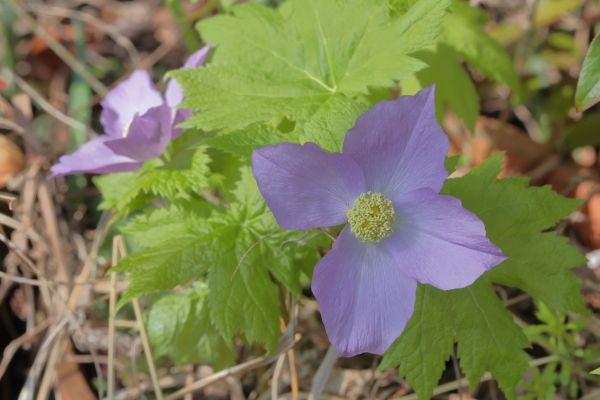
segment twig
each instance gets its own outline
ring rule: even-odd
[[[114,42],[124,48],[128,53],[134,67],[137,67],[140,61],[139,53],[129,38],[120,33],[114,26],[105,23],[93,15],[91,14],[54,5],[50,6],[37,3],[34,5],[26,5],[25,7],[29,12],[40,13],[60,17],[64,17],[79,20],[93,25],[98,29],[104,32],[114,40]]]
[[[522,293],[522,294],[516,296],[505,301],[504,302],[504,306],[509,307],[531,298],[531,296],[530,295],[526,293]]]
[[[177,42],[173,42],[169,41],[163,43],[159,46],[151,53],[147,56],[141,60],[138,67],[142,69],[150,69],[159,61],[164,57],[170,53],[176,46]],[[103,96],[95,95],[92,100],[91,105],[94,105],[101,101]],[[111,87],[115,86],[121,81],[117,81],[112,83]],[[123,79],[127,78],[124,75]]]
[[[82,354],[67,354],[65,361],[70,363],[81,364],[90,364],[94,363],[94,361],[92,357],[88,355]],[[99,364],[104,364],[102,365],[108,364],[108,357],[104,356],[100,356],[96,358]]]
[[[26,382],[18,400],[23,400],[32,398],[36,380],[40,370],[45,363],[48,356],[48,348],[57,336],[63,337],[65,325],[68,321],[73,319],[73,313],[77,306],[85,286],[76,284],[70,294],[66,303],[66,307],[62,307],[59,313],[59,317],[60,321],[52,331],[45,339],[31,368]],[[106,234],[108,222],[111,213],[104,212],[101,217],[94,237],[90,254],[78,276],[75,280],[76,283],[80,283],[88,281],[93,269],[99,249]],[[54,343],[53,349],[57,347],[60,340]],[[46,369],[53,369],[53,365],[48,364]]]
[[[458,382],[458,388],[459,397],[461,400],[463,399],[463,395],[464,387],[461,383],[462,379],[462,376],[460,371],[460,367],[458,362],[456,353],[456,349],[453,349],[452,356],[451,355],[452,361],[452,363],[456,379],[456,382]]]
[[[13,208],[13,205],[17,198],[16,196],[9,193],[0,192],[0,200],[5,202],[8,203],[9,208],[12,212]]]
[[[466,386],[470,383],[467,378],[462,378],[461,380],[449,382],[445,384],[441,385],[434,389],[432,395],[434,396],[446,393],[457,389],[462,386],[462,387]],[[411,394],[409,395],[400,397],[400,400],[418,400],[418,396],[415,394]],[[486,372],[481,379],[480,383],[493,379],[491,374],[488,372]]]
[[[188,22],[192,22],[197,20],[211,12],[215,9],[219,7],[220,3],[219,1],[213,0],[209,0],[208,2],[195,12],[190,14],[186,17]]]
[[[46,281],[46,280],[31,259],[18,247],[11,241],[2,233],[0,233],[0,242],[2,242],[13,252],[24,262],[26,266],[43,280]],[[50,286],[49,284],[44,286]]]
[[[0,277],[19,283],[35,286],[42,288],[53,288],[57,286],[79,286],[90,285],[96,283],[92,280],[81,282],[77,282],[73,283],[64,281],[58,281],[38,280],[14,275],[1,271],[0,272]],[[116,321],[116,326],[124,328],[133,328],[138,325],[134,322],[126,321]]]
[[[333,368],[338,359],[338,356],[333,346],[330,346],[315,375],[311,386],[311,390],[308,399],[311,400],[316,400],[320,399],[322,393],[325,387],[330,375]]]
[[[298,400],[298,395],[299,389],[297,371],[295,361],[295,356],[294,349],[292,348],[286,352],[290,377],[291,400]],[[292,296],[290,311],[290,324],[296,324],[296,315],[298,308],[297,303]],[[273,395],[274,388],[277,388],[278,373],[277,369],[277,365],[283,357],[283,354],[278,360],[273,375],[272,392],[272,398],[276,400],[276,396]],[[285,323],[283,319],[280,319],[280,328],[282,333],[284,333],[286,329]]]
[[[286,356],[286,353],[282,353],[278,358],[276,362],[271,383],[271,400],[278,400],[279,384],[279,379],[282,371]]]
[[[133,299],[132,302],[136,319],[138,324],[138,327],[146,360],[154,388],[155,395],[158,400],[162,400],[164,398],[159,384],[157,375],[148,338],[146,332],[140,305],[138,299]],[[118,262],[118,259],[127,255],[127,252],[122,235],[117,235],[113,241],[113,262],[115,266]]]
[[[107,395],[109,399],[113,399],[114,395],[115,373],[114,369],[115,355],[115,330],[116,308],[116,274],[112,272],[110,278],[109,316],[108,327],[108,350]],[[119,237],[115,236],[113,239],[112,260],[112,266],[114,267],[118,262],[118,250],[117,241]]]
[[[102,96],[105,96],[108,90],[105,86],[86,69],[85,65],[80,62],[61,44],[43,29],[41,25],[22,9],[15,0],[7,0],[6,3],[20,19],[26,23],[32,31],[44,41],[66,64],[92,87],[96,93]]]
[[[19,395],[18,400],[23,400],[32,399],[35,391],[35,383],[48,357],[50,348],[57,336],[62,336],[64,328],[69,321],[69,317],[64,317],[57,323],[49,334],[45,338],[36,356],[32,366],[29,371],[26,381]]]
[[[158,47],[151,53],[140,62],[140,68],[149,69],[153,66],[160,60],[172,51],[176,44],[176,42],[172,42],[168,41],[170,42],[165,42]]]
[[[68,281],[70,280],[71,275],[64,256],[65,252],[61,247],[61,236],[59,232],[58,223],[53,202],[46,182],[42,182],[38,188],[38,199],[44,224],[48,235],[52,252],[57,265],[57,276],[59,280]],[[66,299],[66,289],[65,291],[65,297]]]
[[[15,123],[7,119],[0,117],[0,127],[7,128],[12,130],[19,134],[23,134],[25,131],[22,127]]]
[[[45,400],[49,398],[49,393],[53,378],[57,368],[54,367],[58,362],[65,349],[65,339],[68,339],[66,330],[62,330],[59,335],[52,348],[46,364],[36,399],[39,400]]]
[[[381,385],[381,376],[376,378],[377,365],[381,362],[381,357],[377,356],[373,357],[373,361],[371,367],[371,375],[367,384],[366,387],[371,387],[371,390],[369,392],[369,400],[375,400],[378,391]]]
[[[114,323],[116,328],[135,329],[137,326],[137,321],[123,320],[118,320],[116,318]]]
[[[59,121],[71,127],[71,128],[87,132],[96,136],[99,135],[91,129],[80,122],[66,115],[58,110],[53,106],[49,102],[24,80],[7,68],[5,66],[2,70],[2,74],[5,75],[8,81],[14,81],[19,88],[28,95],[29,95],[34,102],[47,113]]]
[[[137,382],[137,373],[134,376],[134,383],[119,391],[112,400],[137,400],[144,397],[143,394],[152,390],[152,383],[147,381]],[[188,375],[186,372],[182,374],[163,376],[159,381],[160,387],[164,389],[179,387],[187,384],[186,380]],[[198,372],[194,376],[199,377]]]
[[[292,347],[287,353],[289,371],[290,375],[291,400],[298,400],[299,396],[299,387],[297,370],[296,366],[295,353]]]
[[[147,382],[140,383],[138,376],[139,376],[136,362],[137,358],[136,354],[139,354],[139,350],[140,342],[139,338],[134,338],[137,339],[133,341],[129,354],[130,363],[131,367],[131,376],[133,376],[133,384],[135,388],[139,388],[138,393],[140,394],[131,399],[139,399],[144,392],[148,392],[154,389],[154,383],[150,382],[148,385]],[[143,387],[143,384],[146,384],[146,387]]]
[[[543,132],[541,128],[527,107],[523,105],[521,105],[514,108],[514,113],[517,118],[523,123],[529,136],[535,141],[543,142],[545,138]]]
[[[194,373],[194,365],[187,365],[185,369],[187,373],[186,376],[185,384],[186,386],[192,384],[194,381],[195,376]],[[183,400],[193,400],[193,393],[189,393],[184,396]]]
[[[276,360],[281,354],[292,348],[299,339],[299,337],[291,338],[291,332],[288,330],[281,340],[279,349],[276,354],[270,357],[260,357],[227,369],[218,372],[205,378],[199,380],[185,387],[166,397],[165,400],[173,400],[181,398],[186,394],[200,390],[207,386],[223,379],[229,376],[252,370],[269,364]]]
[[[91,274],[90,274],[94,281],[96,280],[96,260],[101,246],[108,232],[109,227],[113,214],[111,211],[103,211],[95,231],[95,233],[90,252],[87,260],[86,261],[92,268]]]
[[[20,222],[12,218],[7,215],[0,213],[0,225],[4,225],[15,230],[23,231],[25,235],[29,237],[32,241],[41,246],[44,251],[47,248],[47,244],[41,235],[31,228],[24,228]]]
[[[50,326],[51,321],[48,319],[36,325],[35,329],[28,333],[23,334],[9,343],[4,350],[2,359],[0,363],[0,380],[4,374],[12,359],[20,347],[31,340]]]
[[[537,185],[541,183],[544,179],[549,174],[560,166],[563,162],[563,158],[559,155],[555,154],[545,160],[539,165],[530,171],[525,174],[530,176],[531,185]]]
[[[137,299],[133,299],[132,301],[136,318],[138,321],[138,326],[143,347],[154,388],[156,398],[160,400],[164,399],[162,393],[158,380],[156,370],[152,356],[150,345],[147,337],[139,302]]]
[[[2,271],[0,271],[0,277],[18,283],[35,286],[42,287],[47,287],[51,286],[51,282],[45,282],[38,280],[12,275]]]
[[[432,395],[435,396],[446,393],[451,391],[456,390],[460,387],[465,387],[469,385],[469,382],[467,378],[462,378],[462,379],[453,381],[439,386],[433,391]],[[529,366],[532,368],[547,364],[559,360],[558,356],[554,355],[548,356],[536,359],[529,362]],[[493,379],[492,375],[488,372],[486,372],[481,379],[479,383],[482,383],[487,381]],[[415,394],[411,394],[406,396],[401,397],[399,400],[418,400],[418,396]]]

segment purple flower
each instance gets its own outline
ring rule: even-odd
[[[175,127],[191,115],[191,110],[176,108],[183,99],[182,89],[174,79],[169,80],[164,96],[159,92],[146,71],[137,69],[125,80],[108,93],[101,103],[102,109],[100,120],[106,134],[82,145],[75,153],[62,156],[51,169],[52,177],[81,173],[94,173],[98,174],[136,170],[147,160],[160,156],[170,141],[181,134],[183,130]],[[182,68],[192,68],[202,65],[209,51],[209,47],[204,47],[190,56]]]
[[[444,166],[444,160],[448,150],[448,139],[435,119],[434,90],[431,86],[414,96],[401,97],[397,100],[381,102],[362,115],[346,136],[342,153],[327,153],[311,142],[303,145],[283,143],[258,149],[253,154],[253,170],[260,190],[280,226],[294,231],[347,223],[333,246],[315,268],[312,289],[321,307],[321,313],[328,336],[340,356],[350,356],[365,352],[382,354],[401,333],[413,312],[417,282],[428,284],[443,290],[457,289],[470,285],[484,272],[506,259],[505,255],[487,239],[484,224],[472,213],[463,208],[459,199],[438,194],[448,174]]]

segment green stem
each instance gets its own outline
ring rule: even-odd
[[[5,4],[5,0],[0,0],[0,39],[0,60],[2,60],[3,64],[11,70],[14,70],[16,62],[14,51],[14,44],[17,42],[12,28],[14,19],[14,15],[10,8]],[[10,95],[14,89],[14,84],[7,82],[9,85],[5,92]]]
[[[86,127],[90,126],[91,120],[91,109],[89,105],[92,97],[92,90],[85,80],[79,74],[74,73],[73,78],[69,86],[69,102],[68,100],[69,113],[73,118],[82,123]],[[87,61],[86,40],[84,27],[82,21],[73,20],[72,22],[75,29],[75,49],[77,58],[82,61]],[[70,128],[71,140],[71,150],[75,150],[82,144],[89,139],[88,135],[86,130]]]
[[[200,42],[195,32],[190,23],[188,23],[187,16],[185,10],[184,10],[180,0],[166,0],[166,4],[176,18],[177,24],[182,32],[183,38],[186,48],[190,53],[198,49],[200,45]]]

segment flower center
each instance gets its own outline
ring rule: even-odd
[[[122,133],[123,138],[127,138],[128,134],[129,134],[129,130],[133,121],[134,120],[130,120],[125,126]]]
[[[348,210],[347,215],[351,230],[354,235],[364,242],[379,242],[392,234],[395,221],[395,213],[392,202],[381,193],[368,191],[370,192],[360,194],[351,208]]]

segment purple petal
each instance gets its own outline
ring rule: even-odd
[[[172,125],[173,126],[172,133],[172,139],[174,139],[183,133],[184,129],[180,128],[176,128],[179,124],[190,118],[192,115],[192,111],[188,109],[173,109],[174,114]]]
[[[182,89],[178,83],[175,79],[170,79],[165,92],[166,103],[174,109],[184,98]],[[184,64],[181,69],[186,69],[198,67],[202,65],[207,57],[210,50],[210,46],[205,46],[191,55]]]
[[[401,333],[413,313],[416,290],[416,281],[404,275],[400,267],[382,246],[364,243],[355,238],[347,226],[335,242],[333,247],[317,265],[313,274],[312,289],[320,306],[322,318],[329,338],[339,355],[348,357],[365,352],[380,354],[384,352]]]
[[[205,46],[191,54],[185,62],[182,68],[185,69],[198,67],[203,65],[208,55],[210,50],[210,46]]]
[[[151,78],[147,72],[143,70],[136,70],[127,79],[120,83],[105,96],[101,103],[103,109],[100,118],[101,123],[104,127],[105,133],[114,138],[122,136],[124,130],[131,122],[136,114],[143,114],[150,108],[162,105],[164,101],[161,94],[156,88]]]
[[[71,154],[62,156],[57,163],[51,167],[51,178],[79,173],[94,173],[99,174],[117,172],[122,172],[134,170],[140,167],[141,163],[128,157],[121,156],[116,154],[106,146],[106,142],[110,141],[110,137],[104,136],[85,143],[75,152]]]
[[[171,109],[166,105],[162,105],[148,110],[145,114],[135,117],[128,129],[128,135],[122,138],[113,140],[106,142],[106,146],[110,148],[114,153],[140,161],[148,160],[160,156],[171,139],[172,132]]]
[[[448,174],[444,166],[444,161],[449,148],[448,139],[436,120],[434,98],[434,87],[432,86],[413,96],[403,96],[396,100],[380,102],[360,117],[345,138],[343,153],[352,157],[363,169],[368,189],[377,192],[383,193],[393,200],[403,193],[426,187],[439,191]]]
[[[406,274],[421,282],[446,290],[461,288],[470,285],[486,271],[508,258],[487,238],[484,224],[475,214],[463,208],[460,201],[453,197],[440,195],[429,189],[421,189],[404,196],[395,203],[397,222],[396,232],[383,243]]]
[[[359,194],[365,190],[364,178],[360,169],[350,158],[337,153],[328,153],[322,150],[314,143],[299,144],[281,143],[255,150],[252,157],[253,171],[262,194],[280,226],[294,230],[304,230],[313,228],[340,224],[346,222],[346,212]]]

